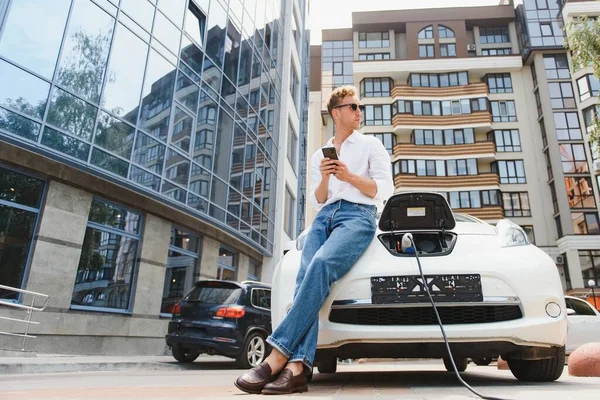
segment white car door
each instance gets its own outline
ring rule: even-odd
[[[575,313],[567,317],[569,325],[567,338],[566,351],[568,355],[577,348],[586,343],[600,341],[600,313],[594,309],[590,304],[583,300],[572,298],[565,298],[566,302],[567,308],[575,311]]]

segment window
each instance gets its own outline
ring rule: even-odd
[[[581,212],[579,213],[571,213],[572,222],[573,228],[575,234],[585,234],[596,235],[600,234],[600,230],[598,216],[598,212]]]
[[[359,54],[359,60],[389,60],[390,58],[390,53],[370,53],[366,54],[363,53]]]
[[[549,184],[551,195],[552,200],[553,204],[553,208],[554,214],[558,214],[559,210],[558,205],[558,201],[556,193],[555,186],[554,182],[553,182]],[[561,234],[560,234],[559,237],[563,235]]]
[[[519,132],[518,130],[494,130],[493,133],[493,138],[496,145],[496,152],[521,152],[521,146]]]
[[[582,300],[578,300],[570,298],[565,298],[567,308],[571,309],[575,311],[575,315],[582,316],[597,316],[590,304]],[[586,255],[582,256],[582,254],[589,253],[585,251],[579,251],[580,255],[579,256],[581,265],[589,264],[590,259]],[[592,263],[594,266],[592,270],[594,278],[591,278],[597,282],[600,281],[600,268],[596,269],[596,266]],[[590,279],[584,278],[584,285],[588,286],[587,285],[587,281]],[[599,259],[595,261],[600,265],[600,256]]]
[[[436,74],[418,73],[414,73],[410,74],[408,82],[411,87],[440,87],[461,86],[469,84],[468,73],[466,72],[455,72],[453,73]]]
[[[535,246],[535,239],[534,230],[533,226],[525,225],[520,227],[524,230],[528,237],[530,243],[534,244]]]
[[[413,133],[413,142],[417,145],[443,145],[466,144],[470,144],[475,143],[474,132],[473,128],[464,128],[466,129],[452,130],[453,129],[445,130],[415,130]]]
[[[481,193],[478,191],[462,191],[460,192],[449,192],[446,196],[450,205],[451,209],[463,209],[480,208],[482,207],[481,200]]]
[[[391,105],[367,105],[364,115],[366,125],[391,125]]]
[[[592,74],[588,74],[578,79],[577,82],[578,87],[580,96],[580,101],[584,101],[592,96],[599,96],[600,86],[600,80]]]
[[[547,148],[544,152],[544,154],[546,165],[548,177],[548,181],[552,180],[553,178],[552,166],[550,158],[548,149]]]
[[[138,248],[140,237],[142,218],[140,214],[99,199],[93,199],[91,206],[72,296],[71,308],[97,308],[101,309],[131,311],[131,304],[132,286],[138,265]]]
[[[300,87],[300,83],[297,72],[295,66],[292,66],[291,70],[290,89],[291,94],[295,105],[298,111],[299,93]]]
[[[539,89],[536,89],[534,93],[535,98],[536,102],[537,111],[538,115],[538,119],[543,113],[541,99],[539,93]]]
[[[453,44],[440,44],[440,53],[441,57],[456,57],[456,44],[451,43]]]
[[[17,288],[23,288],[23,280],[26,270],[33,237],[35,233],[45,185],[43,181],[17,172],[0,167],[0,239],[0,284]],[[0,290],[0,299],[18,300],[19,296],[16,292]]]
[[[522,184],[526,183],[526,179],[525,175],[524,164],[522,160],[513,160],[509,161],[499,161],[493,164],[491,169],[499,174],[501,184]]]
[[[200,238],[197,236],[176,227],[172,227],[167,262],[167,268],[165,278],[161,308],[161,314],[171,314],[173,306],[183,298],[184,294],[190,290],[199,277],[198,262],[199,258]]]
[[[198,6],[192,1],[190,0],[185,21],[185,32],[202,48],[204,41],[206,22],[207,19],[206,16]]]
[[[271,289],[254,288],[251,291],[251,304],[256,307],[268,310],[272,309],[271,308]]]
[[[295,208],[295,199],[288,187],[286,185],[285,198],[285,204],[284,225],[284,229],[288,236],[293,239],[295,237],[294,232]]]
[[[390,78],[366,78],[361,81],[361,97],[389,97],[391,94],[391,87],[393,86],[392,82]]]
[[[419,45],[419,57],[422,58],[434,58],[435,56],[434,49],[434,45]]]
[[[256,261],[252,259],[249,260],[248,273],[248,280],[259,281],[260,281],[261,277],[261,264],[257,261]]]
[[[510,73],[505,73],[501,74],[490,74],[486,75],[484,79],[488,86],[489,93],[512,93],[513,91],[512,82]]]
[[[488,190],[484,191],[481,191],[482,201],[483,206],[496,206],[500,205],[500,191],[498,190]]]
[[[297,145],[298,139],[296,135],[295,131],[290,120],[288,120],[288,126],[287,149],[287,157],[291,165],[294,172],[298,171],[297,170]]]
[[[596,206],[594,198],[592,183],[591,178],[587,177],[565,177],[564,179],[569,205],[571,209],[584,208],[595,208]]]
[[[578,112],[553,112],[554,117],[557,136],[558,140],[577,140],[582,139],[582,134],[578,116]]]
[[[593,130],[594,124],[597,123],[600,116],[600,106],[595,105],[597,106],[592,106],[585,109],[583,111],[584,122],[586,127],[586,132],[589,133]]]
[[[550,95],[552,108],[556,109],[575,108],[575,102],[573,88],[571,82],[554,82],[548,84],[549,88]]]
[[[428,26],[420,31],[418,34],[418,39],[433,39],[434,37],[434,35],[433,26]]]
[[[454,38],[455,36],[454,31],[451,29],[443,25],[438,25],[438,37],[441,38]]]
[[[381,48],[390,47],[389,32],[375,32],[371,33],[359,33],[359,48]]]
[[[582,272],[582,276],[585,287],[589,287],[587,283],[590,279],[595,281],[596,287],[600,286],[600,251],[596,250],[578,250],[579,258]],[[588,313],[593,312],[590,308],[588,303],[580,301],[582,310],[586,306],[585,311],[575,309],[579,315],[580,311],[584,315],[596,315]],[[597,291],[595,295],[598,295]]]
[[[537,75],[535,67],[535,63],[532,63],[531,68],[532,79],[533,81],[534,87],[535,89],[538,85]]]
[[[237,267],[238,257],[236,253],[223,246],[219,247],[219,256],[217,262],[217,273],[215,279],[233,281],[237,280]]]
[[[544,122],[544,118],[539,121],[539,126],[540,128],[543,146],[543,148],[546,148],[548,144],[547,140],[547,136]]]
[[[456,176],[477,175],[477,159],[463,159],[461,160],[402,160],[395,162],[394,168],[395,174],[408,174],[420,176]]]
[[[513,51],[509,48],[495,48],[493,49],[482,49],[482,55],[485,56],[492,56],[511,55]]]
[[[570,77],[569,66],[566,54],[555,54],[553,55],[544,55],[544,63],[546,74],[548,79],[569,79]]]
[[[392,155],[394,144],[395,146],[396,139],[395,135],[392,133],[378,133],[374,134],[370,134],[380,140],[390,155],[391,153]]]
[[[512,122],[517,121],[516,110],[514,101],[491,101],[491,107],[493,119],[494,122]]]
[[[540,23],[540,26],[541,36],[545,37],[549,37],[553,36],[552,24],[550,23]]]
[[[344,63],[342,62],[333,62],[333,75],[336,76],[344,75],[343,66]]]
[[[564,173],[588,173],[589,171],[585,149],[583,144],[564,144],[562,143],[558,145],[562,163],[562,168]]]
[[[504,217],[531,217],[531,212],[529,200],[527,192],[503,192],[503,197]]]
[[[510,41],[507,27],[499,27],[495,28],[480,28],[480,44],[499,43],[509,43]]]

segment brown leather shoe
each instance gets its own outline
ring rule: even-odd
[[[234,382],[235,386],[246,393],[255,394],[260,394],[266,384],[272,382],[277,378],[277,374],[273,375],[271,368],[267,362],[263,362],[258,366],[251,369],[241,376]]]
[[[304,392],[308,391],[306,375],[303,373],[294,377],[291,369],[284,369],[279,375],[279,376],[274,382],[266,384],[262,390],[262,394],[268,395],[289,394],[297,392]]]

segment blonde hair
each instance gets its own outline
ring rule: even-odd
[[[357,88],[353,86],[349,85],[338,87],[331,93],[327,106],[328,113],[332,116],[332,112],[335,106],[339,105],[342,99],[348,96],[355,96],[357,93]]]

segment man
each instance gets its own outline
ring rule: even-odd
[[[312,183],[309,198],[319,211],[306,238],[302,253],[293,304],[288,314],[267,341],[274,349],[263,363],[247,372],[236,380],[235,385],[246,393],[283,394],[307,391],[307,380],[304,371],[312,369],[317,344],[319,311],[329,293],[331,284],[341,278],[348,272],[371,242],[375,232],[377,210],[393,194],[394,188],[389,154],[379,140],[373,136],[364,136],[357,131],[360,126],[364,107],[360,103],[356,88],[352,86],[342,86],[333,91],[328,102],[327,108],[335,123],[336,131],[334,136],[325,147],[335,147],[339,160],[325,158],[321,148],[312,157]]]

